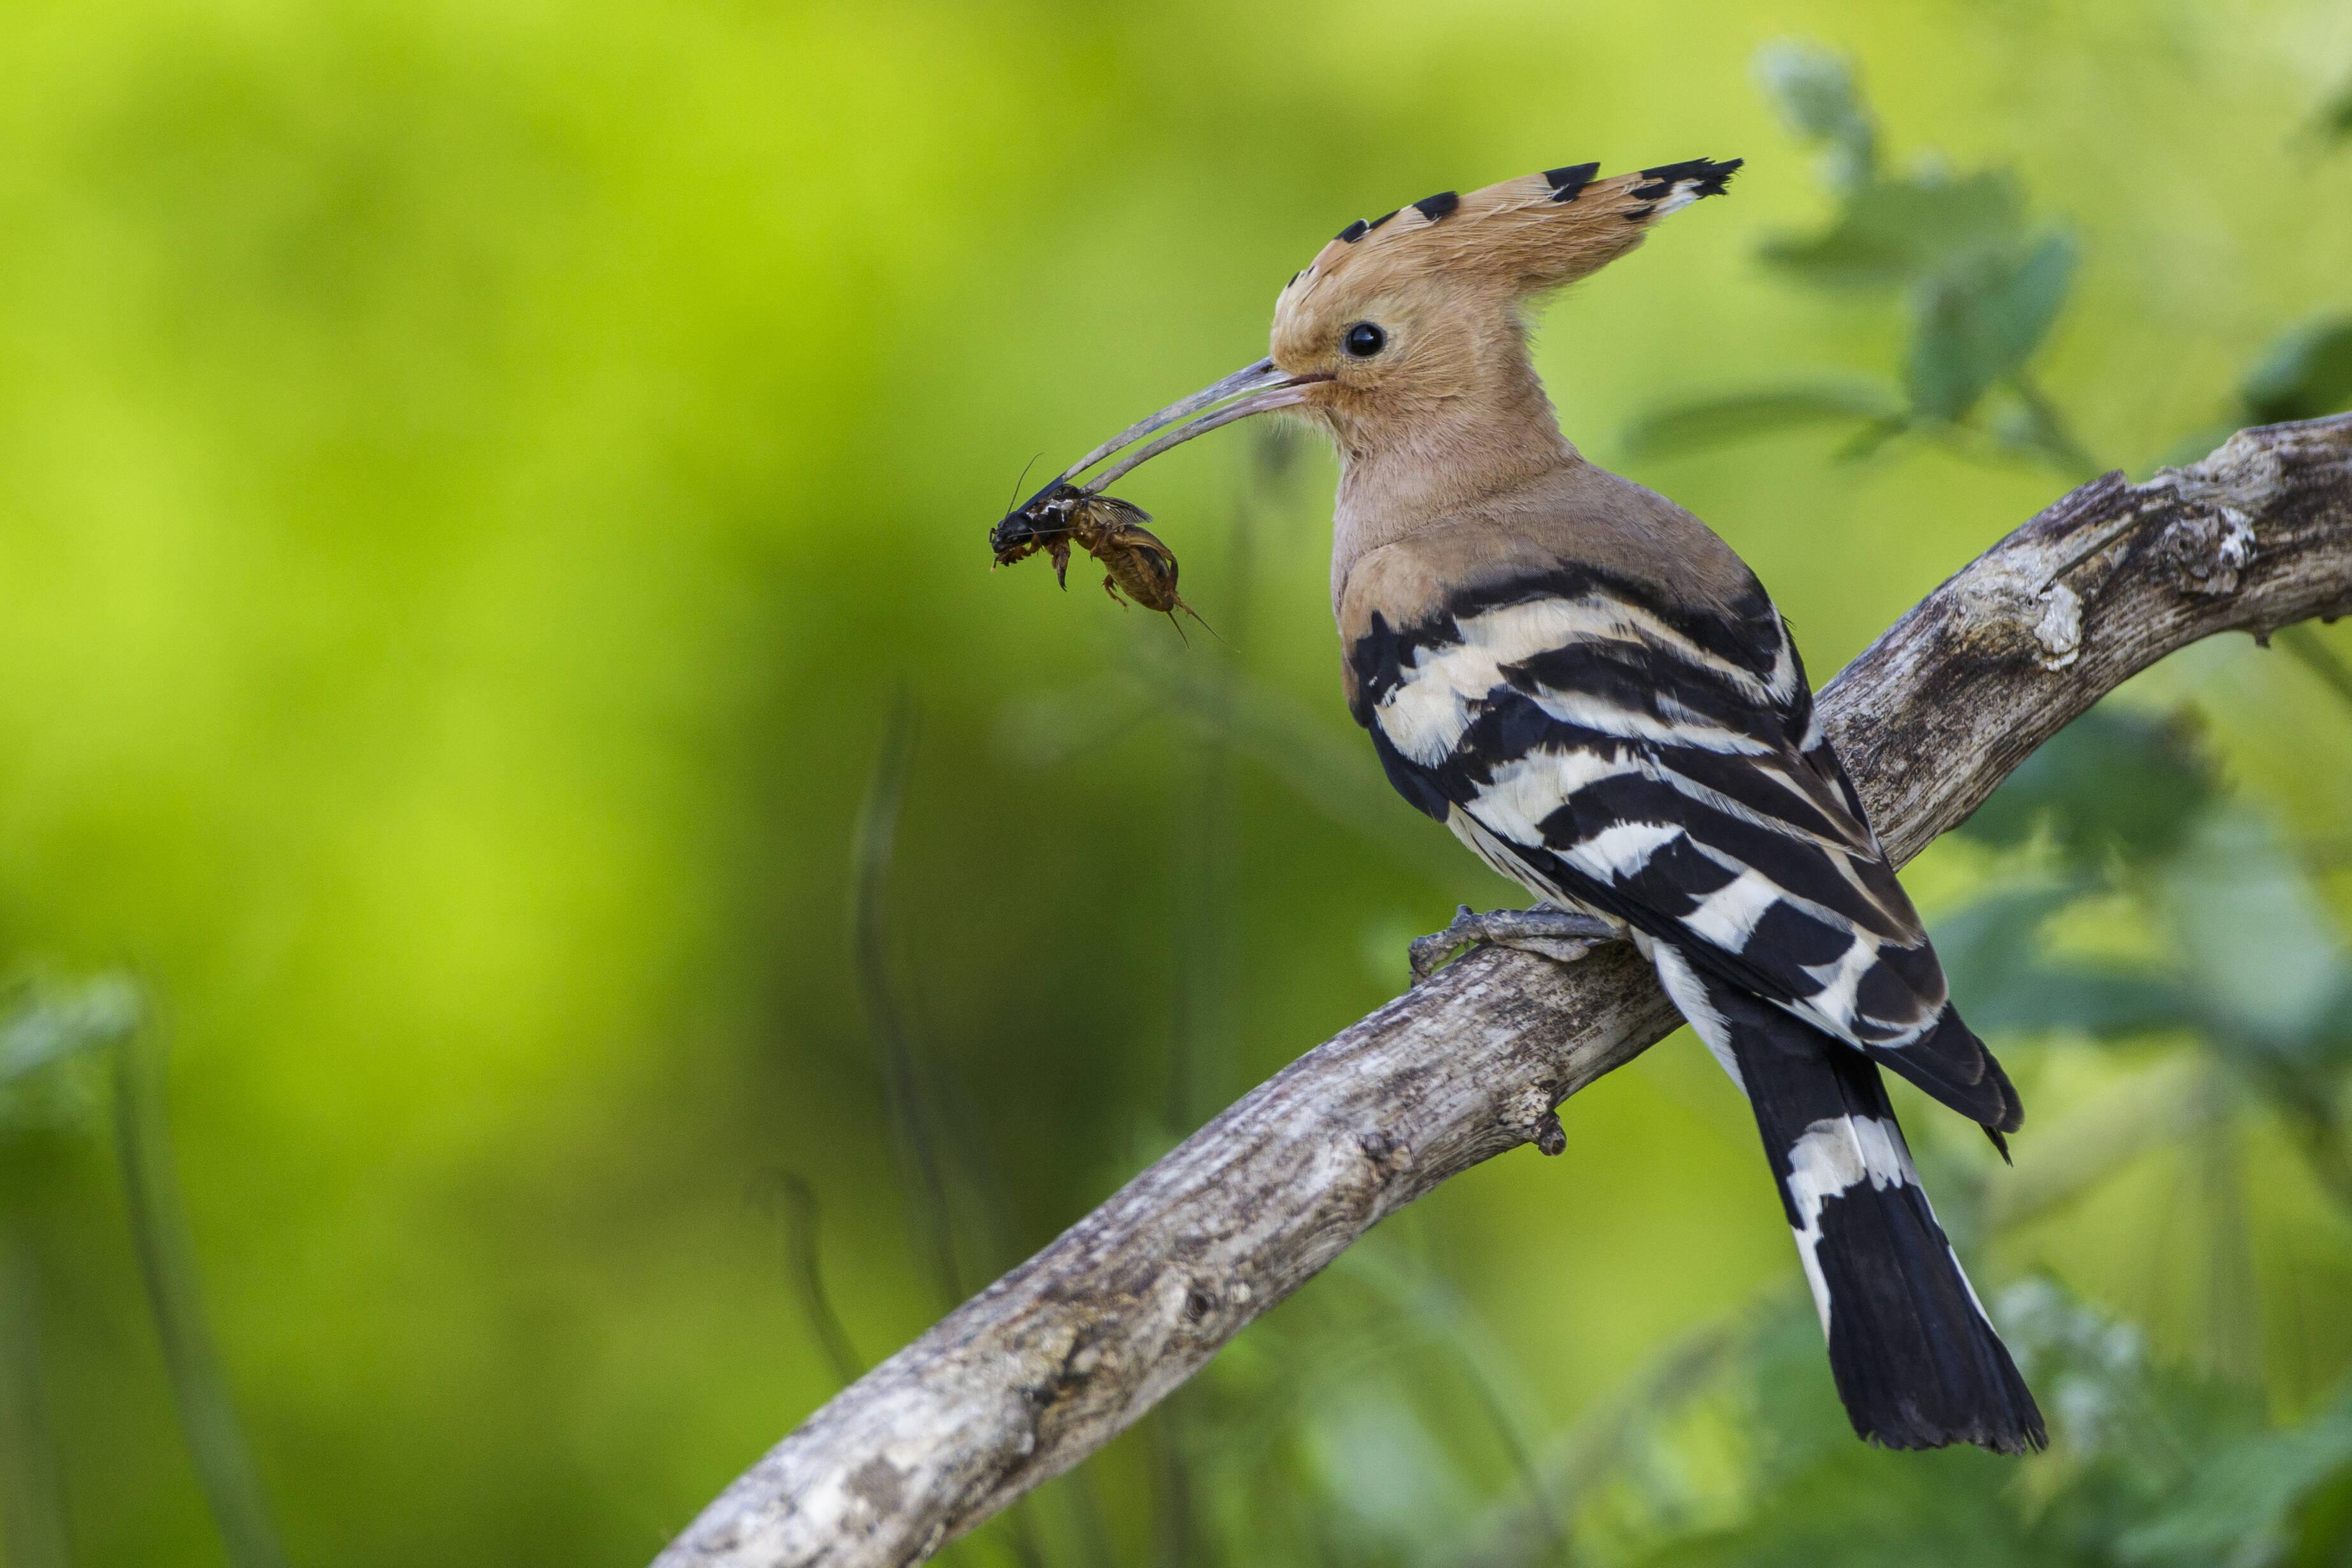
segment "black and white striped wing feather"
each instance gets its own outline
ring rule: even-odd
[[[1496,868],[1544,897],[1622,922],[1638,935],[1678,948],[1699,973],[1769,1001],[1902,1073],[1942,1101],[1998,1132],[2019,1125],[2020,1105],[2003,1073],[1951,1008],[1940,966],[1820,725],[1797,653],[1780,616],[1761,590],[1727,609],[1695,609],[1651,588],[1565,565],[1462,595],[1414,623],[1397,627],[1378,612],[1350,648],[1358,710],[1396,787]]]

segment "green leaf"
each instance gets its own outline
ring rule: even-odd
[[[2152,969],[2124,966],[2033,965],[2013,972],[2003,987],[1971,993],[1970,1020],[1981,1029],[2017,1031],[2072,1031],[2105,1040],[2125,1040],[2190,1027],[2197,1019],[2190,996],[2175,980]]]
[[[1954,422],[1965,417],[1990,387],[2021,373],[2054,322],[2064,301],[2076,259],[2073,240],[2063,233],[2053,230],[2027,247],[2008,253],[1971,257],[1923,282],[1914,296],[1914,329],[1906,366],[1906,382],[1916,413],[1928,418]]]
[[[1855,193],[1832,227],[1811,238],[1785,237],[1767,242],[1759,251],[1762,259],[1809,284],[1832,288],[1894,287],[1949,269],[1973,257],[2011,247],[2023,229],[2023,200],[2016,180],[2004,171],[1990,171],[1958,179],[1927,175],[1874,183]]]
[[[1702,450],[1748,438],[1828,423],[1895,418],[1902,410],[1889,392],[1872,383],[1853,382],[1840,385],[1770,388],[1673,404],[1648,412],[1628,426],[1624,437],[1628,449],[1645,455],[1664,455]]]
[[[1958,831],[1996,849],[2020,845],[2046,825],[2059,852],[2077,867],[2095,867],[2116,853],[2133,861],[2168,853],[2185,841],[2195,821],[2215,798],[2215,776],[2185,721],[2150,716],[2125,707],[2101,706],[2082,716],[2025,760]]]
[[[2225,1448],[2196,1468],[2187,1485],[2150,1521],[2124,1533],[2116,1542],[2118,1554],[2125,1562],[2182,1568],[2234,1568],[2277,1562],[2289,1545],[2291,1526],[2298,1507],[2317,1490],[2352,1469],[2352,1406],[2342,1401],[2302,1427],[2247,1438]]]
[[[2342,938],[2309,874],[2266,818],[2232,809],[2209,815],[2166,871],[2163,896],[2178,935],[2179,966],[2225,1049],[2254,1052],[2293,1062],[2311,1061],[2330,1051],[2345,998],[2352,990]]]
[[[2340,968],[2338,988],[2307,1030],[2294,1043],[2294,1054],[2299,1062],[2334,1068],[2352,1060],[2352,967]]]
[[[1823,179],[1834,191],[1848,192],[1866,187],[1875,175],[1876,129],[1856,84],[1851,63],[1844,57],[1813,43],[1790,41],[1768,45],[1759,51],[1755,70],[1761,89],[1794,136],[1826,148],[1822,167]]]
[[[1979,898],[1935,925],[1933,941],[1955,995],[1972,998],[2001,984],[2006,974],[2032,959],[2042,946],[2039,929],[2051,916],[2101,885],[2086,876],[2040,882]]]
[[[2168,975],[2143,966],[2047,961],[2042,928],[2052,916],[2098,884],[2084,877],[2015,889],[1978,901],[1935,926],[1935,944],[1955,997],[1963,999],[1969,1022],[1982,1032],[2025,1033],[2068,1030],[2104,1040],[2126,1039],[2187,1027],[2197,1019],[2191,996]]]
[[[2248,423],[2268,423],[2318,417],[2352,408],[2352,315],[2309,322],[2278,340],[2242,383],[2240,393]]]
[[[2322,108],[2317,123],[2322,136],[2332,141],[2352,140],[2352,83],[2347,83],[2332,100]]]

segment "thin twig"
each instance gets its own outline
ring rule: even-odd
[[[49,1419],[42,1341],[39,1276],[33,1256],[12,1236],[0,1236],[0,1540],[5,1540],[7,1568],[68,1568],[70,1557],[53,1427]]]
[[[132,1238],[192,1462],[230,1561],[238,1568],[286,1568],[286,1561],[203,1310],[193,1244],[187,1231],[170,1145],[164,1098],[163,1053],[152,1028],[131,1034],[116,1050],[115,1139]]]
[[[919,1253],[927,1250],[942,1302],[951,1304],[964,1293],[940,1134],[914,1033],[894,982],[887,933],[887,883],[919,718],[911,694],[901,689],[893,707],[860,810],[852,847],[852,927],[856,972],[867,1016],[883,1068],[903,1166],[914,1173],[910,1198]],[[1043,1568],[1045,1558],[1035,1522],[1026,1508],[1015,1510],[1006,1521],[1011,1549],[1024,1568]],[[961,1139],[976,1160],[971,1139]]]
[[[2079,483],[2087,482],[2105,471],[2106,466],[2091,455],[2074,434],[2062,412],[2052,402],[2030,374],[2021,371],[2011,378],[2010,385],[2032,422],[2036,444],[2060,468]]]
[[[927,1256],[942,1301],[952,1303],[964,1294],[954,1243],[953,1225],[935,1130],[930,1124],[920,1070],[892,978],[887,933],[887,882],[917,725],[914,699],[902,689],[894,704],[859,812],[852,846],[852,934],[858,984],[882,1071],[902,1160],[915,1176],[908,1197],[919,1255]]]
[[[843,1385],[854,1382],[866,1369],[832,1303],[824,1278],[819,1244],[820,1209],[815,1192],[805,1179],[791,1170],[773,1173],[772,1182],[782,1216],[786,1269],[809,1333]]]

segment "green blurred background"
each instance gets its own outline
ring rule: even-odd
[[[1572,439],[1706,517],[1759,570],[1825,680],[1905,606],[2097,465],[2144,474],[2239,423],[2352,402],[2352,13],[2335,0],[1402,5],[216,4],[10,1],[0,17],[0,947],[11,980],[0,1042],[0,1501],[9,1564],[635,1564],[838,1384],[1072,1221],[1222,1103],[1403,986],[1405,938],[1513,894],[1385,790],[1340,705],[1327,594],[1328,453],[1244,430],[1184,448],[1122,488],[1153,512],[1218,643],[1024,569],[990,574],[982,537],[1034,453],[1042,470],[1261,352],[1275,289],[1347,219],[1545,166],[1745,156],[1740,180],[1544,316],[1538,355]],[[2233,637],[2175,658],[1909,877],[2032,1107],[2013,1174],[1916,1099],[1904,1103],[1936,1188],[2052,1408],[2059,1446],[2031,1464],[1873,1454],[1843,1434],[1779,1209],[1736,1093],[1681,1037],[1571,1103],[1565,1158],[1514,1154],[1449,1185],[1248,1333],[1161,1415],[960,1549],[964,1563],[2339,1562],[2352,1515],[2352,1168],[2344,1156],[2352,636],[2315,631],[2268,653]],[[1839,277],[1892,184],[1945,193],[2005,169],[1992,218]],[[1879,116],[1874,152],[1841,96],[1844,58]]]

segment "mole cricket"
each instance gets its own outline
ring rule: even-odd
[[[1208,624],[1178,592],[1178,561],[1172,550],[1143,525],[1151,519],[1140,507],[1112,496],[1087,492],[1066,481],[1056,481],[1001,519],[991,530],[990,542],[997,565],[1015,562],[1043,550],[1054,562],[1058,580],[1066,589],[1066,573],[1074,543],[1105,567],[1104,591],[1117,602],[1131,601],[1174,620],[1179,610],[1207,628]]]

